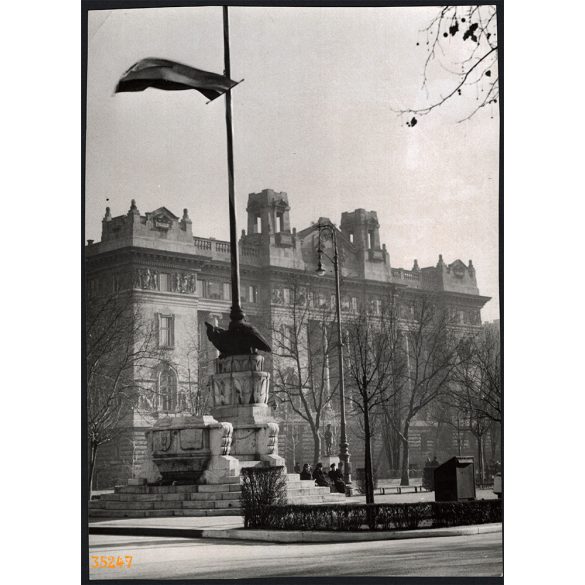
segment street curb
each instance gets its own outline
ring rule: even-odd
[[[203,530],[202,538],[225,539],[289,543],[318,543],[351,542],[410,539],[418,538],[460,536],[502,532],[502,523],[455,527],[398,531],[360,532],[301,531],[260,530],[246,529]]]
[[[418,538],[460,536],[502,532],[502,523],[493,523],[491,524],[401,531],[357,532],[304,531],[261,530],[245,529],[207,529],[169,528],[118,526],[114,527],[94,526],[89,526],[89,534],[136,536],[225,539],[248,541],[259,541],[275,543],[317,543],[350,542],[411,539]]]

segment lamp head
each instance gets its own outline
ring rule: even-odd
[[[326,272],[320,260],[319,259],[317,270],[316,268],[316,273],[318,276],[322,276],[325,275]]]

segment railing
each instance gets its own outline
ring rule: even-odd
[[[212,241],[210,240],[205,239],[196,237],[194,237],[194,246],[197,248],[204,250],[211,250],[212,248]]]
[[[197,237],[194,237],[194,248],[207,252],[215,252],[222,255],[229,255],[231,251],[231,246],[230,242],[224,241],[219,241]],[[256,247],[246,246],[240,246],[242,256],[251,257],[259,257],[259,251]]]
[[[416,281],[420,281],[420,273],[416,272],[409,271],[402,269],[396,269],[392,268],[391,271],[393,277],[399,279]]]

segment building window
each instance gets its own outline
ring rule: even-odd
[[[205,297],[206,295],[206,281],[198,279],[197,278],[196,285],[196,292],[199,297]]]
[[[354,234],[355,233],[351,232],[349,234],[349,240],[351,244],[354,244]]]
[[[373,249],[374,247],[374,232],[375,231],[372,230],[368,231],[368,247],[369,249]]]
[[[283,296],[284,304],[290,304],[291,300],[291,290],[288,288],[284,288],[283,291]]]
[[[280,332],[282,345],[281,350],[293,352],[296,339],[294,327],[282,323]]]
[[[349,311],[350,309],[350,298],[347,296],[343,296],[341,300],[341,309],[344,311]]]
[[[158,331],[159,347],[170,348],[174,346],[174,315],[159,315],[158,322]]]
[[[159,398],[160,410],[164,412],[172,412],[176,410],[177,402],[177,376],[173,369],[168,365],[160,372],[159,379]]]
[[[255,233],[259,234],[260,233],[262,232],[261,221],[261,216],[260,214],[256,214],[255,217],[255,223],[254,227]]]
[[[226,300],[230,300],[231,298],[231,283],[225,282],[223,284],[223,299]]]
[[[220,287],[220,283],[209,281],[207,284],[207,298],[214,299],[222,299],[222,288]]]
[[[283,231],[283,226],[284,228],[283,221],[283,212],[277,212],[276,217],[276,232],[278,232],[279,233]]]
[[[257,296],[258,298],[258,290],[256,286],[252,285],[248,286],[248,301],[251,303],[257,303],[258,301]]]
[[[357,312],[358,308],[358,301],[357,297],[352,297],[351,300],[351,310],[355,312]]]
[[[161,273],[160,276],[160,290],[163,291],[169,291],[170,289],[169,285],[170,281],[169,274],[165,273]]]

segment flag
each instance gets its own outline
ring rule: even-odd
[[[198,91],[211,101],[224,94],[238,83],[224,76],[201,70],[169,60],[154,58],[147,58],[139,61],[126,71],[117,84],[115,92],[131,92],[142,91],[150,87],[166,90],[186,90],[193,89]]]

